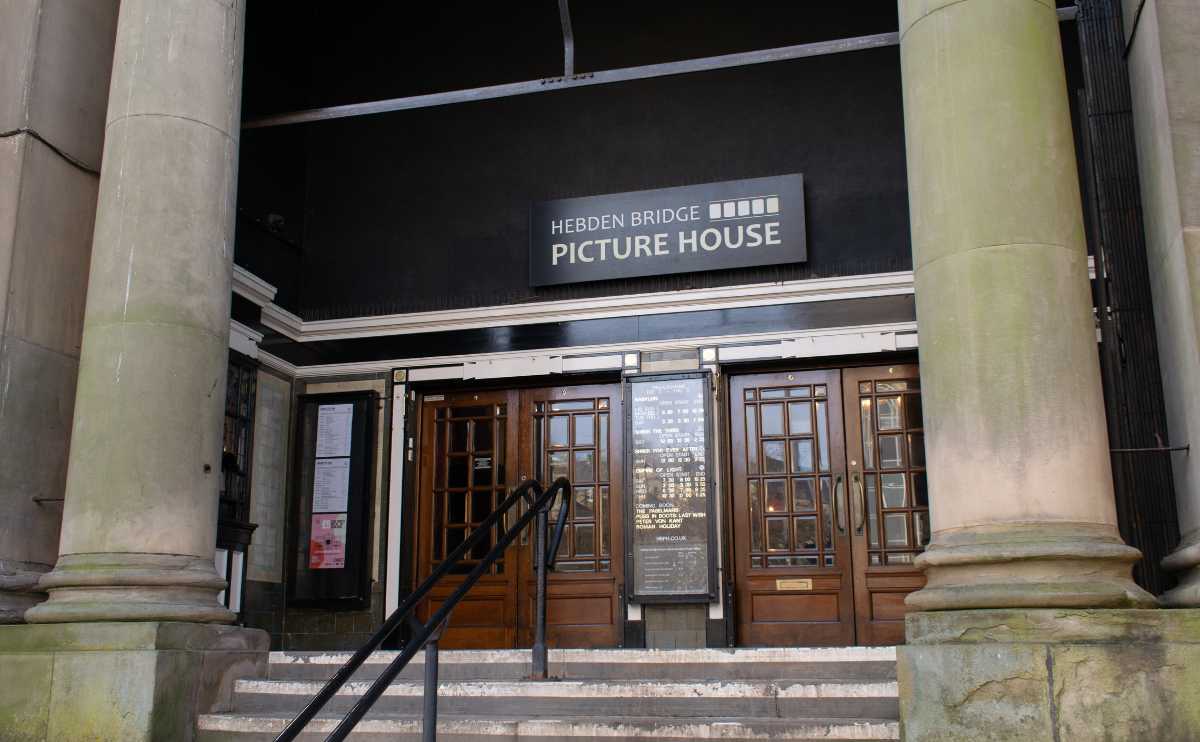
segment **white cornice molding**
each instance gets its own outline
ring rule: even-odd
[[[290,378],[297,377],[298,367],[287,361],[260,349],[258,353],[258,360],[262,366],[273,370],[281,374]]]
[[[264,307],[273,303],[277,291],[276,287],[272,285],[240,266],[233,264],[233,281],[232,288],[235,293],[249,300],[259,306]]]
[[[263,325],[294,341],[302,342],[475,329],[546,323],[787,304],[913,294],[913,272],[909,271],[755,284],[708,289],[698,289],[472,308],[312,321],[306,321],[272,302],[276,288],[236,265],[234,269],[234,291],[261,306]],[[1094,257],[1088,256],[1089,278],[1095,280],[1096,274]]]
[[[251,358],[258,358],[258,344],[263,340],[263,334],[235,320],[230,319],[230,332],[228,344],[229,348]]]
[[[913,290],[912,271],[811,279],[704,289],[695,289],[583,299],[578,299],[330,320],[306,321],[274,305],[264,305],[262,318],[265,325],[298,342],[302,342],[475,329],[544,323],[700,311],[911,294]]]
[[[278,332],[293,341],[304,341],[304,322],[300,317],[274,304],[262,305],[261,318],[263,325]]]
[[[371,361],[293,367],[297,378],[307,379],[390,372],[394,369],[444,368],[447,372],[437,378],[479,378],[482,367],[494,366],[509,369],[528,368],[531,375],[545,375],[551,369],[575,370],[590,365],[576,360],[591,356],[606,356],[618,359],[611,368],[620,369],[619,356],[624,352],[691,349],[706,347],[774,346],[755,353],[754,357],[786,357],[786,352],[795,355],[796,342],[814,339],[827,340],[804,355],[810,356],[823,355],[843,347],[838,341],[873,335],[910,335],[916,332],[916,322],[901,322],[884,324],[796,331],[769,332],[729,336],[714,336],[658,341],[542,349],[525,351],[415,358],[400,358]],[[893,347],[873,349],[877,351],[916,346],[914,339],[904,340],[898,339]],[[504,375],[524,375],[514,371]],[[722,360],[739,360],[726,357]]]

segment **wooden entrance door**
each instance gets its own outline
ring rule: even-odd
[[[742,646],[799,646],[848,645],[854,642],[853,574],[845,504],[845,460],[840,372],[825,370],[738,376],[730,380],[734,547],[738,642]]]
[[[422,399],[418,476],[417,539],[417,580],[422,580],[486,518],[516,484],[519,396],[515,391],[484,391],[426,395]],[[504,557],[485,574],[454,611],[441,645],[450,648],[502,648],[514,646],[516,635],[517,549],[510,546]],[[496,532],[474,549],[452,575],[441,581],[421,609],[421,616],[429,617],[496,542]]]
[[[915,364],[849,369],[842,372],[846,399],[845,421],[851,504],[856,626],[858,643],[868,645],[904,643],[904,596],[924,585],[923,573],[913,567],[913,560],[930,541],[930,527],[919,374]]]
[[[554,570],[548,578],[547,607],[547,641],[549,646],[582,648],[619,646],[623,635],[621,587],[623,583],[622,474],[621,394],[619,385],[553,387],[524,391],[521,396],[521,459],[523,470],[548,487],[557,477],[568,476],[573,488],[573,500]],[[533,534],[521,541],[519,580],[521,585],[518,613],[518,641],[521,646],[532,645],[536,583],[533,568]]]
[[[547,485],[560,475],[572,481],[574,499],[555,571],[548,582],[548,641],[552,647],[587,647],[618,646],[622,634],[621,485],[621,402],[618,384],[524,390],[461,392],[423,396],[422,403],[418,475],[417,580],[422,580],[523,480],[532,476]],[[507,648],[532,644],[533,604],[536,597],[531,533],[527,530],[456,607],[441,645],[447,648]],[[445,600],[498,537],[494,532],[457,570],[432,592],[420,615],[428,617]]]

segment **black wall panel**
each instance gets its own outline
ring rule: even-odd
[[[898,47],[887,48],[434,108],[243,132],[236,261],[280,287],[278,303],[308,320],[625,294],[909,269],[911,264]],[[554,2],[484,6],[451,0],[429,7],[412,4],[319,5],[289,14],[270,4],[248,15],[244,110],[253,115],[558,75],[562,51]],[[528,285],[528,213],[534,201],[790,173],[805,174],[810,260],[803,264],[531,289]],[[578,72],[894,31],[895,0],[864,0],[855,4],[662,0],[657,2],[574,0]],[[1078,88],[1078,54],[1072,28],[1064,37],[1069,88]],[[285,217],[276,234],[262,228],[270,213]]]
[[[311,319],[474,306],[907,269],[910,261],[898,49],[890,48],[825,57],[314,124],[308,150],[308,185],[300,314]],[[528,210],[533,201],[789,173],[802,172],[806,180],[810,259],[807,264],[622,281],[533,290],[528,287]]]

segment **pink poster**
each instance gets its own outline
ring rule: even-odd
[[[346,513],[334,513],[332,514],[312,514],[309,554],[309,569],[340,569],[345,567],[346,525]]]

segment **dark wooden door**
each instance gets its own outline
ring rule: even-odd
[[[549,575],[547,597],[547,643],[553,647],[615,647],[621,643],[623,610],[620,588],[623,584],[622,535],[622,419],[620,385],[589,385],[525,390],[521,395],[521,469],[548,487],[559,475],[569,477],[573,488],[573,500],[554,572]],[[521,646],[532,645],[536,585],[533,569],[533,534],[521,539],[519,580],[518,641]]]
[[[845,457],[840,372],[823,370],[735,376],[730,381],[733,535],[738,642],[742,646],[795,646],[848,645],[854,642],[853,576],[845,499]]]
[[[519,396],[514,390],[423,395],[421,406],[417,511],[417,579],[422,580],[486,518],[516,484]],[[481,579],[454,611],[441,645],[448,648],[506,648],[515,646],[517,618],[517,547],[513,546]],[[495,532],[475,548],[454,572],[438,585],[421,609],[422,618],[430,616],[496,542]]]
[[[923,573],[913,567],[913,560],[930,541],[930,529],[919,373],[915,364],[848,369],[842,373],[845,392],[845,421],[851,504],[856,618],[858,643],[866,645],[895,644],[904,642],[904,596],[924,585]]]

